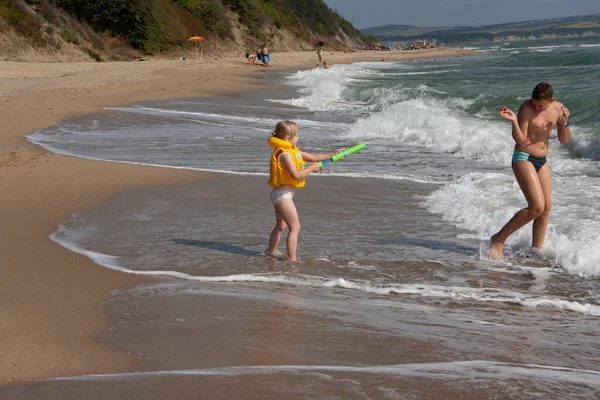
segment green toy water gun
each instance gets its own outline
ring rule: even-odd
[[[330,159],[318,162],[321,166],[325,165],[326,164],[336,162],[343,158],[347,156],[361,151],[365,149],[365,144],[361,142],[347,149],[343,150],[339,153],[334,154]]]

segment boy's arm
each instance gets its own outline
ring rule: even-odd
[[[335,153],[324,153],[316,154],[306,153],[302,151],[301,152],[302,156],[304,160],[311,162],[315,162],[328,160],[330,158],[337,153],[333,152]]]
[[[561,144],[566,144],[570,141],[571,135],[570,127],[568,125],[565,129],[561,126],[557,125],[557,133],[558,139]]]
[[[299,180],[305,177],[311,173],[318,171],[321,167],[320,165],[315,163],[308,167],[299,171],[297,170],[292,158],[291,154],[283,152],[280,156],[280,161],[286,168],[290,174],[291,177],[296,180]]]
[[[519,109],[516,120],[512,121],[512,136],[516,143],[520,145],[524,144],[527,140],[527,136],[529,121],[529,112],[527,108],[525,102]]]
[[[568,119],[570,115],[570,111],[562,103],[558,103],[559,107],[560,116],[557,121],[557,133],[558,139],[561,144],[566,144],[570,141],[571,135],[570,127],[568,125]]]

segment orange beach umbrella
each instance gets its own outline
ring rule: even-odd
[[[206,39],[200,36],[193,36],[189,38],[186,40],[196,44],[196,57],[197,59],[198,47],[200,47],[201,57],[202,55],[202,42]]]

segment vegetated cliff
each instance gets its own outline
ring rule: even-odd
[[[242,55],[246,52],[254,52],[258,46],[266,44],[274,51],[304,50],[313,49],[317,41],[323,40],[328,48],[341,50],[362,47],[375,40],[359,31],[320,0],[0,0],[0,60],[58,61],[91,60],[125,60],[147,55],[167,57],[193,57],[195,45],[187,41],[190,36],[204,36],[203,49],[204,56]]]

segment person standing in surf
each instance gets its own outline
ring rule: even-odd
[[[276,126],[275,130],[267,143],[275,149],[271,156],[269,185],[273,187],[271,194],[271,202],[275,210],[276,224],[271,233],[266,255],[276,255],[278,246],[284,230],[289,229],[287,240],[287,255],[290,262],[297,262],[296,254],[300,225],[298,214],[293,199],[296,189],[304,187],[306,182],[306,177],[311,173],[320,170],[321,166],[318,162],[327,160],[337,153],[319,154],[312,154],[301,151],[296,147],[299,138],[298,133],[299,129],[297,124],[292,121],[280,121]],[[314,163],[305,169],[305,160]]]
[[[569,142],[571,135],[568,119],[570,115],[568,108],[554,99],[553,90],[550,84],[543,82],[534,87],[531,98],[521,105],[517,115],[511,110],[505,106],[500,111],[500,116],[512,123],[512,136],[516,144],[512,159],[512,169],[518,183],[528,203],[527,207],[520,210],[495,234],[490,239],[490,256],[501,261],[503,246],[510,235],[533,220],[532,243],[532,248],[541,248],[544,244],[551,205],[551,182],[549,165],[546,159],[550,134],[556,125],[559,142],[563,145]]]
[[[320,41],[317,44],[317,49],[316,53],[318,57],[319,63],[320,64],[324,63],[323,62],[322,53],[322,47],[324,46],[324,42]]]

